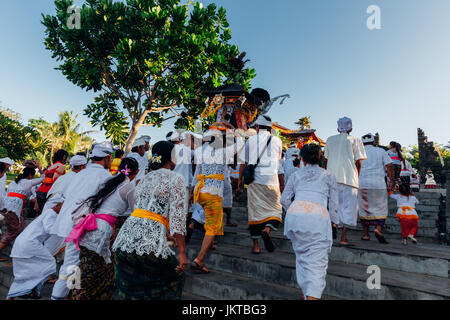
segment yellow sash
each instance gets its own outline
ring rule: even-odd
[[[202,174],[201,174],[197,176],[198,183],[195,189],[194,194],[194,204],[196,204],[200,195],[200,191],[203,187],[205,182],[205,179],[212,179],[224,181],[224,175],[222,174],[214,174],[206,176]]]
[[[170,224],[169,219],[159,214],[154,213],[146,210],[140,209],[135,209],[131,216],[135,217],[144,218],[156,221],[164,225],[165,226],[167,231],[170,229]]]

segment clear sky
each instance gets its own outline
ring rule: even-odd
[[[288,93],[293,97],[283,104],[274,106],[269,113],[273,120],[290,128],[295,128],[294,121],[303,116],[311,116],[312,125],[323,140],[336,133],[336,122],[339,117],[347,116],[353,119],[355,135],[380,132],[382,144],[394,140],[405,146],[417,143],[417,127],[423,128],[430,140],[446,144],[450,139],[450,42],[448,37],[450,28],[450,0],[278,0],[203,0],[204,5],[214,2],[226,8],[234,43],[251,58],[250,66],[256,69],[257,75],[252,86],[266,88],[272,96]],[[42,116],[49,121],[57,120],[56,110],[72,110],[78,113],[84,129],[89,129],[88,119],[81,115],[84,107],[91,102],[94,96],[69,82],[60,72],[53,69],[57,64],[43,45],[44,28],[40,23],[42,13],[55,13],[53,0],[0,0],[0,104],[20,112],[26,120]],[[381,30],[367,30],[367,6],[374,4],[381,8]],[[174,122],[167,122],[162,129],[142,128],[139,134],[150,134],[154,143],[163,138]],[[102,134],[97,134],[94,138],[103,139]]]

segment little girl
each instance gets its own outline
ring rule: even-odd
[[[418,230],[418,223],[419,219],[415,207],[419,202],[411,190],[409,185],[405,184],[401,184],[399,188],[400,194],[394,194],[390,193],[390,197],[396,200],[398,209],[396,216],[399,219],[401,227],[401,231],[404,245],[407,245],[407,239],[409,238],[413,243],[417,243],[416,235]]]

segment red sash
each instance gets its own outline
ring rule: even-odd
[[[13,192],[10,192],[6,195],[9,197],[14,197],[22,199],[23,201],[21,212],[21,215],[23,215],[23,211],[24,205],[26,201],[25,202],[26,197],[25,195]]]

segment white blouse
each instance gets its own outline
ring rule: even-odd
[[[175,172],[163,168],[158,170],[152,171],[146,175],[136,188],[135,193],[135,208],[149,211],[163,216],[169,219],[170,223],[170,230],[166,230],[164,225],[156,221],[144,218],[130,216],[125,222],[118,234],[113,246],[113,251],[119,250],[130,253],[134,252],[138,255],[151,254],[166,259],[170,256],[176,254],[169,246],[167,242],[166,232],[169,231],[170,235],[179,234],[185,235],[186,231],[186,219],[185,196],[186,190],[183,177]]]
[[[21,179],[17,184],[14,180],[10,183],[7,190],[7,194],[13,192],[11,193],[16,193],[24,195],[26,197],[30,197],[32,193],[32,188],[37,185],[41,183],[45,179],[43,174],[42,177],[30,180],[28,179]],[[4,202],[4,207],[9,211],[13,212],[20,218],[21,213],[23,205],[23,200],[19,198],[15,197],[9,197],[7,196]]]
[[[294,174],[290,177],[281,197],[281,203],[287,212],[285,220],[285,234],[291,231],[299,231],[307,233],[325,233],[327,238],[331,238],[331,225],[330,220],[334,223],[339,224],[338,205],[338,191],[335,176],[316,165],[308,165],[304,167],[297,169]]]
[[[131,209],[133,210],[135,201],[134,196],[135,186],[127,178],[103,203],[95,214],[106,214],[117,217],[129,215]],[[106,263],[111,263],[110,241],[113,233],[113,228],[104,220],[97,218],[98,229],[92,231],[88,231],[80,238],[80,245],[90,250],[95,252],[104,258]]]

